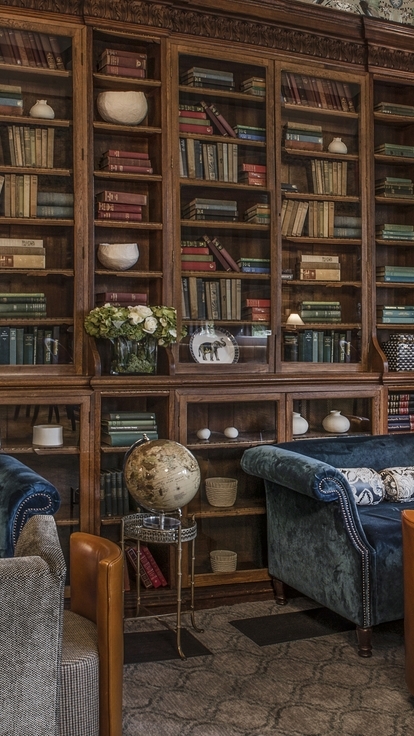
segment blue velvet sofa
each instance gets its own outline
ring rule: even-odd
[[[263,478],[265,483],[267,510],[269,571],[274,580],[278,601],[284,603],[284,583],[356,624],[360,656],[370,656],[372,626],[404,617],[401,512],[414,507],[414,498],[404,503],[384,500],[376,505],[357,505],[347,479],[337,468],[372,468],[377,471],[396,466],[414,466],[414,434],[357,437],[346,436],[294,441],[273,446],[258,446],[245,451],[241,463],[246,473]]]
[[[15,458],[5,454],[0,454],[0,558],[13,556],[16,542],[24,525],[31,516],[38,514],[47,515],[56,513],[60,505],[60,498],[57,489],[48,481],[37,473]]]

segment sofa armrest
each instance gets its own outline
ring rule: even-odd
[[[241,466],[246,473],[257,476],[302,494],[324,502],[332,502],[338,500],[338,494],[347,496],[351,504],[355,504],[349,485],[344,475],[331,465],[316,459],[276,446],[269,445],[251,448],[245,451],[242,457]]]

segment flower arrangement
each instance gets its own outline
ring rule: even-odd
[[[166,346],[178,341],[187,333],[183,327],[181,335],[177,337],[177,313],[175,308],[164,306],[147,306],[141,305],[120,307],[108,304],[92,309],[85,319],[84,325],[87,333],[95,337],[108,338],[122,337],[140,342],[151,336],[155,338],[159,345]]]

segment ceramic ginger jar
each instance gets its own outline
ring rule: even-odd
[[[340,137],[334,137],[330,144],[328,146],[328,151],[332,153],[345,154],[347,154],[347,147]]]
[[[293,412],[292,417],[292,429],[293,435],[299,435],[303,434],[307,432],[309,426],[307,420],[298,412]]]
[[[350,426],[350,422],[348,418],[342,415],[340,411],[333,410],[322,420],[322,425],[325,431],[333,433],[343,433],[347,432]]]
[[[54,119],[55,113],[52,107],[48,105],[46,100],[37,100],[30,110],[29,113],[30,116],[35,118],[50,119]]]

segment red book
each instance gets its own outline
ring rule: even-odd
[[[200,135],[209,135],[213,134],[213,130],[212,126],[202,126],[202,130],[200,129],[200,125],[195,124],[179,123],[179,132],[197,133]]]
[[[163,584],[157,573],[153,567],[146,554],[144,545],[140,545],[140,561],[142,564],[151,581],[154,588],[161,587]]]
[[[139,68],[146,69],[146,55],[126,55],[128,52],[114,52],[107,50],[101,54],[101,56],[98,62],[98,69],[100,69],[107,64],[117,66],[132,68]]]
[[[146,70],[141,68],[127,67],[110,64],[104,64],[100,70],[103,74],[129,77],[138,78],[146,78]]]
[[[207,117],[206,112],[196,111],[179,110],[179,117],[194,118],[202,119],[206,119]]]
[[[109,164],[105,168],[105,170],[113,172],[137,173],[146,174],[152,174],[154,170],[150,167],[129,165]]]
[[[226,271],[232,271],[240,272],[240,269],[237,263],[235,262],[227,251],[219,242],[216,237],[212,239],[207,235],[203,235],[203,238],[207,244],[210,250],[213,255]]]
[[[148,297],[146,293],[118,292],[96,292],[95,296],[97,300],[107,302],[114,301],[127,303],[131,303],[146,304],[148,300]]]
[[[4,105],[0,105],[0,114],[3,115],[22,115],[23,113],[23,107]]]
[[[247,315],[254,316],[261,316],[261,317],[265,316],[269,317],[270,313],[270,308],[268,307],[249,307],[243,309],[243,314],[247,316]]]
[[[198,261],[182,261],[181,266],[182,270],[187,270],[191,271],[195,270],[204,271],[216,271],[216,263],[212,262],[213,261],[208,262]]]
[[[244,307],[266,307],[270,308],[271,304],[271,300],[267,298],[246,298],[244,303]]]
[[[105,212],[131,212],[142,213],[142,205],[126,204],[122,203],[106,202],[97,202],[97,210]]]
[[[126,547],[125,553],[135,573],[137,573],[137,552],[135,547]],[[154,587],[150,577],[143,564],[140,560],[140,577],[143,584],[145,588],[149,588]]]
[[[119,165],[123,165],[142,166],[147,168],[151,168],[151,162],[149,158],[142,159],[122,157],[114,156],[116,157],[105,155],[102,159],[100,163],[100,167],[102,168],[107,165],[114,164]]]
[[[142,213],[128,212],[106,212],[98,211],[96,214],[97,219],[123,220],[124,221],[135,221],[137,222],[142,220]]]
[[[141,549],[142,549],[152,568],[157,576],[161,582],[161,586],[167,586],[168,584],[166,579],[157,563],[154,558],[152,554],[146,545],[141,545]]]
[[[235,261],[227,250],[219,241],[217,237],[212,238],[212,245],[214,245],[225,259],[233,271],[238,272],[241,270],[239,266]]]
[[[147,160],[149,155],[145,152],[131,151],[126,151],[115,149],[110,149],[103,153],[103,156],[110,157],[136,159],[143,159]]]
[[[237,135],[233,129],[217,108],[212,102],[209,106],[209,108],[214,114],[217,118],[230,137],[237,138]]]
[[[181,249],[181,253],[184,254],[203,255],[210,254],[210,250],[208,247],[198,246],[182,246]]]
[[[114,202],[136,204],[147,205],[147,194],[140,194],[133,192],[125,192],[119,191],[105,190],[95,195],[95,200],[103,202]]]
[[[306,150],[310,150],[323,151],[323,143],[304,141],[290,140],[285,142],[285,148],[288,149]]]
[[[130,51],[122,49],[117,49],[107,48],[100,54],[100,59],[103,59],[105,55],[120,57],[124,57],[134,59],[145,61],[147,58],[147,54],[133,51]]]
[[[214,124],[217,128],[221,135],[225,136],[229,135],[227,131],[217,117],[213,112],[205,101],[201,101],[200,104],[204,109],[206,114]]]
[[[252,164],[246,163],[242,163],[239,170],[241,172],[247,172],[266,173],[267,168],[266,165]]]

